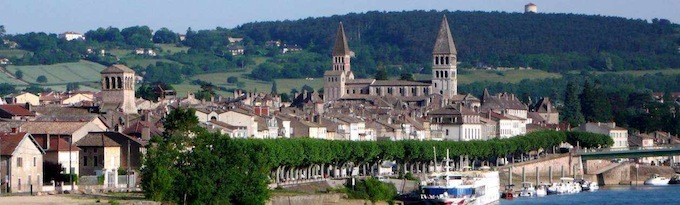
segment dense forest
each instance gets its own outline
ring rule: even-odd
[[[427,72],[437,28],[444,14],[448,17],[462,67],[531,67],[556,72],[572,70],[616,70],[674,68],[680,67],[680,55],[677,50],[680,43],[680,26],[664,19],[656,19],[651,22],[614,17],[568,14],[547,14],[491,12],[409,11],[405,12],[372,12],[288,21],[262,22],[248,23],[233,29],[232,33],[239,33],[255,42],[263,43],[268,40],[281,40],[289,44],[299,44],[313,52],[329,55],[338,23],[343,22],[351,49],[356,53],[353,68],[359,75],[374,74],[377,65],[402,65],[408,63],[414,63],[421,66],[412,66],[410,72]]]
[[[405,73],[430,73],[431,53],[436,32],[443,16],[447,16],[456,45],[461,68],[527,67],[561,73],[576,70],[599,71],[642,70],[666,68],[680,68],[680,26],[665,19],[655,19],[651,21],[590,15],[452,11],[421,11],[381,12],[369,12],[294,20],[248,23],[232,28],[220,28],[196,31],[189,28],[185,33],[187,38],[181,42],[178,31],[162,28],[153,32],[148,26],[134,26],[120,29],[115,27],[99,28],[85,32],[85,41],[68,41],[57,38],[56,34],[36,33],[4,35],[3,39],[16,42],[20,48],[32,52],[22,58],[10,59],[17,65],[50,64],[86,59],[108,65],[115,63],[125,63],[125,59],[88,53],[88,48],[101,49],[161,48],[154,45],[160,43],[189,47],[189,51],[153,57],[175,61],[176,64],[155,65],[147,68],[132,67],[140,73],[147,70],[164,70],[148,79],[170,79],[174,82],[180,82],[188,76],[208,72],[222,72],[248,67],[254,68],[251,78],[260,79],[320,77],[330,65],[329,57],[338,23],[343,22],[350,46],[356,55],[352,60],[352,69],[358,78],[373,76],[380,69],[391,75],[398,76]],[[298,45],[305,50],[301,52],[283,54],[280,48],[265,45],[269,40],[280,40],[285,45]],[[233,56],[227,51],[234,46],[243,46],[245,55]],[[266,62],[255,66],[254,57],[266,57]],[[243,42],[230,42],[228,37],[243,37]]]

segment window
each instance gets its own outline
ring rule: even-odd
[[[95,155],[95,157],[93,157],[93,162],[94,160],[93,165],[94,166],[98,166],[98,159]]]
[[[435,57],[435,65],[438,65],[439,63],[439,58],[437,57]]]
[[[22,167],[23,162],[22,164],[22,158],[21,157],[17,157],[17,167]]]
[[[449,65],[449,57],[444,58],[446,59],[446,63],[444,64]]]
[[[448,137],[449,133],[449,129],[446,129],[446,134]]]
[[[83,166],[87,166],[87,156],[84,156],[83,159]]]
[[[36,167],[37,165],[37,158],[35,157],[33,157],[33,166]]]
[[[450,77],[448,75],[449,72],[448,71],[444,71],[444,77],[446,78]],[[448,59],[448,58],[447,57],[447,59]]]

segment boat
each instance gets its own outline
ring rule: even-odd
[[[506,185],[504,190],[501,196],[501,198],[508,199],[513,199],[514,197],[514,184],[509,184],[511,185]]]
[[[582,190],[580,183],[574,181],[574,179],[570,177],[562,177],[564,178],[560,178],[560,182],[551,184],[547,192],[549,194],[568,194],[581,192]]]
[[[654,174],[653,176],[645,180],[644,183],[646,185],[668,185],[670,180],[669,178],[664,177],[657,175],[659,174]]]
[[[547,187],[544,185],[540,184],[539,186],[538,184],[535,190],[536,190],[536,196],[539,197],[546,196],[547,194]]]
[[[677,174],[670,178],[668,185],[669,184],[680,184],[680,174]]]
[[[519,196],[522,197],[534,197],[537,195],[536,190],[532,182],[522,182],[521,190]]]
[[[586,179],[582,179],[578,181],[580,184],[583,192],[584,191],[594,191],[599,189],[599,186],[597,182],[585,180]]]
[[[452,171],[449,163],[447,150],[447,162],[443,170],[438,169],[435,157],[435,171],[427,177],[427,179],[421,182],[420,191],[420,200],[426,204],[466,204],[481,205],[498,203],[500,199],[500,194],[498,191],[500,187],[499,171],[490,171],[489,168],[477,170],[459,171]]]

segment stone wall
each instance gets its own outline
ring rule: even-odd
[[[323,205],[327,204],[344,205],[354,205],[387,204],[386,202],[379,202],[373,203],[367,200],[353,200],[347,199],[346,194],[312,194],[308,195],[286,196],[272,196],[266,204],[269,205],[294,205],[298,204],[311,205]]]
[[[561,155],[559,156],[553,156],[528,162],[518,163],[513,164],[504,166],[505,167],[500,168],[501,172],[507,172],[508,168],[512,167],[512,171],[513,175],[518,176],[522,176],[522,170],[524,167],[525,175],[528,176],[536,176],[536,168],[538,167],[539,174],[542,176],[548,176],[550,168],[552,167],[552,175],[556,178],[560,177],[562,171],[561,171],[564,166],[564,176],[572,176],[572,171],[575,166],[576,170],[576,175],[580,176],[583,174],[581,170],[580,157],[571,157],[568,155]]]
[[[608,170],[596,175],[597,181],[599,185],[617,185],[622,183],[630,183],[630,173],[631,167],[630,163],[626,162],[624,162]]]

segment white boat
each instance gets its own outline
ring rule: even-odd
[[[582,189],[582,191],[594,191],[599,189],[599,187],[598,183],[594,181],[590,181],[583,179],[582,179],[578,181],[581,185]]]
[[[519,196],[522,197],[533,197],[537,196],[536,190],[532,182],[522,182],[521,190]]]
[[[500,181],[498,172],[485,169],[473,171],[451,171],[449,163],[446,163],[445,169],[441,171],[437,167],[435,158],[435,172],[430,175],[427,179],[421,182],[420,191],[420,199],[426,204],[468,204],[481,205],[498,203],[500,199]]]
[[[539,197],[546,196],[547,194],[547,187],[544,185],[537,185],[536,190],[535,188],[536,192],[536,196]]]
[[[646,185],[668,185],[670,179],[665,177],[662,177],[656,174],[653,175],[653,176],[645,180],[644,183]]]
[[[564,178],[560,178],[560,182],[558,183],[553,183],[548,189],[548,194],[568,194],[581,192],[582,188],[580,184],[580,183],[575,182],[573,178],[567,177],[562,177]]]

